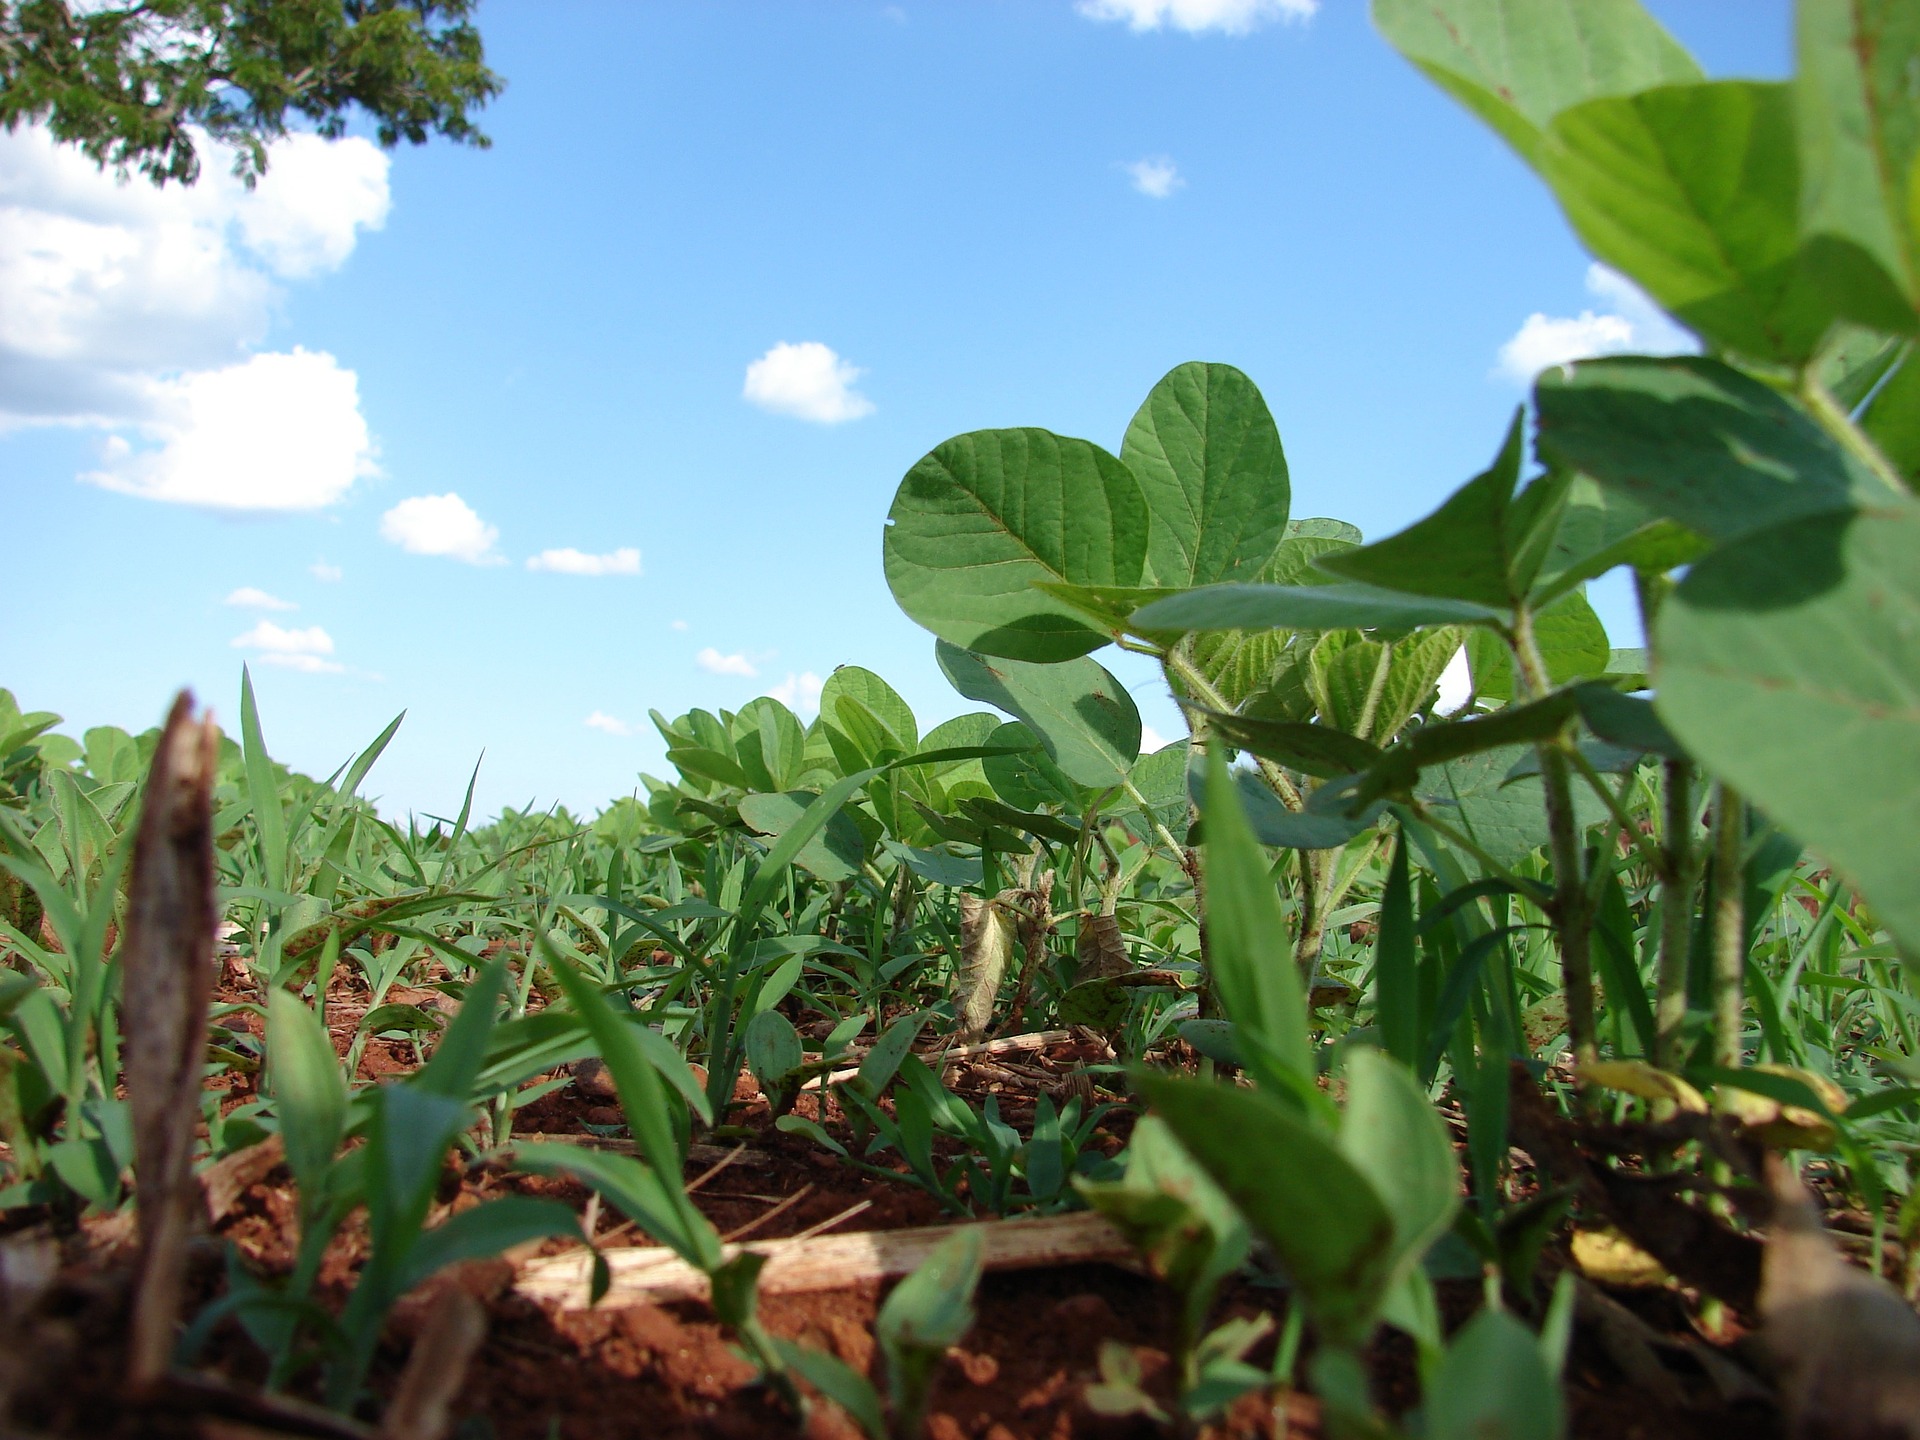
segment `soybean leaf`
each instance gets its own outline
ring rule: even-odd
[[[1509,1312],[1488,1308],[1481,1311],[1453,1338],[1434,1374],[1425,1403],[1426,1433],[1432,1440],[1559,1440],[1565,1430],[1560,1389],[1534,1334]]]
[[[1142,631],[1247,630],[1273,628],[1320,630],[1347,628],[1405,630],[1431,624],[1488,624],[1501,620],[1500,610],[1475,602],[1420,596],[1363,584],[1289,586],[1237,583],[1201,587],[1145,606],[1133,616],[1133,623]]]
[[[1235,772],[1235,786],[1244,815],[1260,844],[1281,848],[1314,850],[1338,848],[1373,827],[1386,805],[1381,801],[1374,801],[1352,816],[1347,813],[1353,792],[1348,781],[1331,781],[1310,793],[1304,809],[1296,812],[1285,807],[1258,776],[1247,772]],[[1188,776],[1189,789],[1204,815],[1211,815],[1202,772],[1197,770]]]
[[[1304,987],[1285,941],[1288,930],[1266,859],[1241,808],[1232,775],[1217,748],[1210,748],[1206,764],[1206,873],[1212,964],[1219,995],[1249,1057],[1249,1068],[1263,1084],[1289,1094],[1302,1082],[1311,1085],[1315,1072]]]
[[[859,875],[866,853],[865,840],[851,818],[842,810],[829,817],[820,831],[795,852],[794,863],[831,884]],[[803,790],[783,793],[761,793],[744,796],[736,808],[742,820],[757,833],[778,837],[796,823],[816,797]]]
[[[1915,120],[1913,75],[1920,58],[1920,22],[1905,0],[1802,0],[1796,7],[1798,73],[1795,80],[1797,133],[1803,177],[1799,215],[1809,265],[1842,310],[1855,320],[1885,331],[1912,333],[1916,328],[1914,306],[1920,299],[1920,219],[1913,215],[1916,165],[1920,163],[1920,123]]]
[[[1831,513],[1887,498],[1887,488],[1792,403],[1765,385],[1716,360],[1699,357],[1616,357],[1551,368],[1535,382],[1539,446],[1545,455],[1712,539],[1721,540],[1790,519]]]
[[[792,1023],[778,1010],[767,1009],[756,1015],[747,1026],[745,1040],[747,1063],[754,1077],[765,1088],[771,1088],[800,1068],[804,1060],[801,1040]]]
[[[1920,352],[1909,351],[1903,361],[1873,397],[1859,423],[1887,459],[1906,480],[1910,488],[1920,488]]]
[[[1541,167],[1575,230],[1597,258],[1628,275],[1668,312],[1715,346],[1765,360],[1800,362],[1810,356],[1836,315],[1799,258],[1799,181],[1791,90],[1783,83],[1714,81],[1663,87],[1627,96],[1596,99],[1563,112],[1550,123]]]
[[[1329,725],[1269,720],[1203,709],[1199,711],[1207,717],[1210,731],[1236,747],[1309,775],[1328,779],[1367,769],[1379,759],[1383,751],[1368,741]]]
[[[1529,745],[1516,745],[1461,757],[1424,772],[1414,792],[1416,798],[1436,808],[1436,814],[1463,832],[1499,864],[1513,865],[1547,842],[1543,781],[1537,776],[1508,780],[1516,764],[1534,753]],[[1606,817],[1605,804],[1584,785],[1573,789],[1575,820],[1582,830]]]
[[[1318,567],[1349,580],[1416,595],[1469,602],[1495,610],[1506,609],[1526,594],[1545,559],[1564,504],[1570,476],[1549,472],[1516,497],[1524,449],[1521,411],[1516,410],[1500,451],[1489,468],[1456,491],[1439,509],[1401,532],[1369,545],[1320,557]]]
[[[1525,158],[1537,165],[1545,125],[1562,109],[1597,96],[1624,94],[1654,86],[1698,79],[1701,71],[1689,55],[1635,0],[1373,0],[1372,18],[1387,39],[1432,80],[1494,129]]]
[[[894,596],[908,615],[954,646],[1034,662],[1064,661],[1096,650],[1110,638],[1072,607],[1033,588],[1037,581],[1129,586],[1141,583],[1148,542],[1148,511],[1137,480],[1122,461],[1088,442],[1032,428],[965,433],[938,446],[906,473],[893,503],[884,542],[885,573]]]
[[[1337,1345],[1362,1340],[1392,1273],[1393,1223],[1372,1184],[1331,1141],[1316,1131],[1293,1109],[1266,1092],[1143,1072],[1135,1082],[1165,1124],[1273,1248],[1324,1334]]]
[[[1037,736],[1049,756],[1069,779],[1088,787],[1107,788],[1120,784],[1139,754],[1141,723],[1137,709],[1126,687],[1095,661],[1083,657],[1056,664],[1037,664],[1020,660],[994,659],[956,647],[941,640],[935,650],[941,669],[963,696],[999,707],[1023,721]]]
[[[1576,591],[1566,594],[1532,617],[1535,642],[1551,686],[1605,674],[1613,658],[1606,630],[1584,595]],[[1511,700],[1515,695],[1512,653],[1504,640],[1484,630],[1474,632],[1466,643],[1475,693],[1488,699]]]
[[[1077,808],[1080,789],[1047,754],[1036,736],[1025,724],[1014,720],[994,730],[991,739],[997,747],[1010,752],[990,758],[982,764],[984,776],[993,793],[1012,806],[1031,812],[1049,805]]]
[[[846,716],[860,714],[854,710],[843,715],[842,700],[855,701],[880,728],[879,744],[854,756],[855,764],[842,757],[843,769],[850,771],[882,762],[878,749],[888,749],[903,755],[918,749],[917,723],[910,707],[890,684],[873,672],[857,666],[844,665],[836,668],[822,685],[820,700],[821,721],[831,737],[838,732],[842,740],[847,739]]]
[[[1219,581],[1255,578],[1286,536],[1290,495],[1288,472],[1278,430],[1258,389],[1242,372],[1228,365],[1193,362],[1176,367],[1155,385],[1128,427],[1119,457],[1137,479],[1149,512],[1149,538],[1143,578],[1148,585],[1183,587]]]
[[[1662,608],[1655,643],[1658,714],[1690,752],[1765,810],[1779,825],[1825,855],[1856,884],[1882,920],[1909,946],[1920,945],[1920,815],[1902,778],[1920,772],[1920,505],[1909,500],[1854,516],[1832,515],[1766,529],[1722,547],[1699,562]]]
[[[1393,1264],[1398,1270],[1416,1262],[1451,1224],[1459,1205],[1460,1174],[1449,1133],[1407,1064],[1367,1047],[1353,1049],[1347,1063],[1348,1095],[1337,1140],[1341,1152],[1370,1183],[1393,1221]]]

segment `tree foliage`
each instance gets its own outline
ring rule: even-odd
[[[500,92],[505,82],[485,65],[481,36],[470,20],[474,0],[170,0],[84,5],[62,0],[0,1],[0,126],[44,120],[55,138],[122,172],[137,169],[159,186],[170,180],[191,184],[200,171],[199,143],[209,139],[235,149],[234,172],[250,185],[267,169],[267,143],[287,132],[289,116],[305,118],[325,137],[340,135],[355,107],[372,119],[380,144],[423,143],[432,133],[482,148],[491,143],[470,116]]]

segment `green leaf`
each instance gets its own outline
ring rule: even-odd
[[[1345,628],[1406,630],[1429,624],[1486,624],[1500,620],[1500,610],[1474,602],[1424,597],[1362,584],[1292,586],[1231,583],[1200,588],[1147,605],[1132,617],[1140,630],[1186,631],[1284,629],[1327,630]]]
[[[348,1087],[330,1037],[316,1012],[292,994],[277,987],[269,992],[266,1038],[272,1088],[290,1169],[303,1195],[317,1195],[344,1133],[348,1102]]]
[[[747,1063],[756,1080],[765,1088],[773,1087],[800,1068],[804,1061],[802,1042],[792,1023],[778,1010],[769,1009],[757,1014],[747,1026],[745,1040]]]
[[[842,757],[843,769],[850,771],[881,763],[877,748],[892,749],[903,755],[918,749],[917,721],[906,701],[882,677],[861,667],[845,665],[836,667],[821,687],[820,720],[829,733],[845,740],[851,737],[842,703],[846,699],[855,701],[880,728],[880,746]]]
[[[1249,1067],[1264,1084],[1286,1093],[1294,1088],[1276,1066],[1292,1072],[1293,1082],[1311,1084],[1316,1071],[1304,987],[1286,941],[1289,931],[1266,859],[1241,808],[1232,775],[1216,748],[1210,748],[1206,764],[1206,881],[1213,974],[1224,1007],[1249,1054]]]
[[[876,1318],[875,1333],[894,1365],[900,1352],[910,1348],[943,1351],[963,1339],[974,1322],[973,1299],[982,1271],[984,1241],[979,1227],[970,1226],[955,1231],[893,1289]]]
[[[759,913],[803,848],[813,840],[842,809],[855,792],[882,772],[880,768],[870,768],[844,777],[808,802],[802,812],[786,826],[759,865],[740,902],[735,918],[736,933],[742,933],[757,920]]]
[[[1338,1137],[1339,1150],[1368,1179],[1392,1219],[1394,1266],[1401,1270],[1417,1262],[1435,1240],[1448,1229],[1459,1206],[1460,1174],[1450,1135],[1407,1064],[1364,1046],[1352,1050],[1347,1062],[1348,1093]]]
[[[868,1440],[889,1440],[879,1395],[870,1381],[835,1356],[823,1351],[775,1336],[772,1342],[783,1363],[827,1399],[845,1411],[859,1426]]]
[[[507,959],[503,953],[476,971],[468,984],[458,1012],[437,1043],[427,1064],[416,1073],[410,1083],[464,1102],[473,1098],[472,1090],[485,1059],[489,1037],[495,1021],[495,1008],[508,983]]]
[[[1388,1053],[1408,1067],[1420,1064],[1422,1042],[1413,895],[1410,862],[1410,841],[1403,829],[1398,834],[1382,898],[1374,955],[1373,983],[1376,1021]]]
[[[1391,43],[1441,87],[1504,137],[1523,157],[1536,164],[1546,124],[1561,110],[1597,96],[1625,94],[1653,86],[1698,79],[1701,71],[1685,50],[1634,0],[1373,0],[1373,21]]]
[[[408,1252],[397,1288],[402,1294],[448,1266],[475,1259],[489,1258],[528,1241],[553,1237],[582,1238],[580,1222],[570,1206],[556,1200],[510,1194],[457,1213],[421,1236]]]
[[[1257,841],[1262,845],[1293,849],[1336,849],[1373,827],[1385,805],[1382,801],[1367,806],[1357,815],[1347,815],[1352,790],[1345,782],[1337,781],[1323,785],[1309,794],[1305,809],[1297,812],[1285,807],[1257,774],[1235,771],[1235,786],[1241,807]],[[1202,776],[1198,771],[1189,777],[1189,785],[1204,814],[1211,815]]]
[[[1532,1332],[1506,1310],[1484,1309],[1465,1325],[1452,1341],[1433,1376],[1424,1404],[1427,1440],[1560,1440],[1565,1428],[1560,1389]]]
[[[269,890],[286,889],[286,839],[284,815],[271,759],[264,744],[249,668],[243,665],[243,677],[241,711],[244,765],[249,811],[253,816],[261,852],[264,884]]]
[[[842,810],[831,816],[820,831],[796,851],[793,862],[830,884],[850,879],[860,874],[866,851],[865,840],[851,818]],[[742,820],[757,833],[779,837],[799,821],[816,796],[809,791],[750,794],[735,806]]]
[[[1797,407],[1767,386],[1714,359],[1617,357],[1557,367],[1543,373],[1534,387],[1542,454],[1709,538],[1724,539],[1786,520],[1825,514],[1886,499],[1889,490]]]
[[[884,543],[885,575],[896,599],[910,617],[956,647],[1036,662],[1062,661],[1086,654],[1108,642],[1076,609],[1033,588],[1038,581],[1127,586],[1141,584],[1149,534],[1148,510],[1138,482],[1124,463],[1095,445],[1034,428],[965,433],[942,444],[909,470],[893,501]]]
[[[1861,426],[1911,488],[1920,489],[1920,350],[1910,352],[1874,396],[1860,420]]]
[[[1338,1345],[1362,1341],[1392,1274],[1393,1222],[1372,1184],[1338,1149],[1289,1106],[1266,1092],[1140,1071],[1135,1082],[1156,1113],[1273,1248],[1327,1339]]]
[[[1622,491],[1603,488],[1586,475],[1576,475],[1542,570],[1526,600],[1537,613],[1580,585],[1624,564],[1640,572],[1662,575],[1697,558],[1709,547],[1708,542],[1684,527],[1661,518]]]
[[[1596,99],[1563,112],[1550,123],[1541,166],[1576,232],[1598,258],[1629,276],[1670,314],[1715,346],[1760,359],[1799,363],[1809,357],[1836,316],[1800,259],[1798,227],[1799,181],[1791,90],[1783,83],[1713,81],[1663,87],[1624,97]]]
[[[953,686],[967,698],[991,704],[1018,717],[1031,729],[1062,772],[1075,783],[1101,789],[1119,785],[1139,755],[1141,724],[1137,709],[1126,687],[1094,660],[1083,658],[1048,665],[988,657],[955,647],[943,640],[936,645],[937,660]]]
[[[1578,701],[1572,690],[1560,690],[1533,702],[1459,720],[1440,721],[1419,728],[1382,755],[1363,777],[1354,794],[1355,802],[1382,796],[1405,796],[1418,784],[1421,772],[1462,757],[1545,741],[1561,733],[1578,712]]]
[[[991,743],[1012,753],[995,756],[982,763],[985,778],[994,793],[1008,804],[1024,811],[1037,811],[1048,805],[1077,809],[1080,789],[1046,753],[1037,736],[1024,724],[1014,720],[993,731]]]
[[[896,1019],[881,1034],[862,1061],[853,1083],[868,1096],[877,1097],[883,1094],[909,1053],[912,1045],[926,1021],[924,1014],[914,1013]]]
[[[717,1235],[709,1248],[703,1235],[686,1231],[681,1204],[673,1193],[678,1187],[678,1176],[671,1185],[635,1158],[563,1143],[516,1143],[512,1151],[513,1167],[530,1175],[570,1177],[603,1196],[650,1236],[659,1239],[690,1264],[701,1267],[718,1262],[720,1254]]]
[[[1607,674],[1612,652],[1604,627],[1583,594],[1574,590],[1533,616],[1535,641],[1550,684],[1557,685]],[[1486,699],[1509,700],[1515,698],[1512,654],[1505,641],[1482,629],[1468,639],[1468,655],[1475,693]]]
[[[1254,579],[1286,536],[1290,495],[1288,471],[1278,430],[1258,389],[1242,372],[1227,365],[1193,362],[1176,367],[1157,383],[1128,426],[1120,457],[1137,479],[1151,518],[1144,579],[1148,585],[1182,587],[1227,580]]]
[[[1371,743],[1329,725],[1266,720],[1201,709],[1208,719],[1209,729],[1235,747],[1311,776],[1333,778],[1367,769],[1381,757],[1381,749]]]
[[[1523,412],[1516,410],[1499,454],[1488,469],[1455,492],[1437,511],[1397,534],[1358,549],[1323,556],[1317,563],[1322,570],[1369,585],[1429,597],[1470,602],[1496,611],[1508,609],[1528,591],[1543,561],[1565,497],[1568,477],[1556,474],[1542,476],[1516,501],[1515,493],[1523,458]]]
[[[1832,515],[1758,531],[1703,558],[1662,608],[1655,643],[1656,710],[1686,748],[1791,833],[1823,854],[1858,887],[1881,919],[1907,946],[1920,946],[1920,814],[1906,780],[1920,771],[1920,505],[1909,501],[1852,516]]]
[[[1920,18],[1907,0],[1802,0],[1796,7],[1798,73],[1794,82],[1799,158],[1803,171],[1799,218],[1809,263],[1839,307],[1853,319],[1885,331],[1912,333],[1916,328],[1914,305],[1920,301],[1920,237],[1910,214],[1912,178],[1920,161],[1920,119],[1916,119],[1914,74],[1920,63]]]
[[[750,700],[734,717],[732,732],[735,756],[756,790],[774,792],[796,788],[805,769],[805,732],[796,716],[782,703],[767,695]]]
[[[1424,773],[1415,791],[1416,798],[1435,807],[1435,814],[1467,835],[1496,862],[1511,867],[1547,843],[1543,782],[1538,775],[1509,780],[1515,767],[1535,755],[1532,745],[1513,745],[1457,758]],[[1604,803],[1584,785],[1573,788],[1576,823],[1583,830],[1607,817]]]

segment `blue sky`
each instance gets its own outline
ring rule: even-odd
[[[932,638],[898,612],[881,576],[881,525],[901,474],[938,441],[968,429],[1032,423],[1115,447],[1133,410],[1161,373],[1191,358],[1237,364],[1264,389],[1290,458],[1295,515],[1337,515],[1378,536],[1424,514],[1492,455],[1530,366],[1586,349],[1671,345],[1674,338],[1588,262],[1540,184],[1374,34],[1355,0],[1010,0],[628,5],[486,0],[478,20],[507,92],[483,116],[490,152],[436,144],[383,156],[362,139],[291,141],[252,196],[226,180],[218,153],[193,193],[116,186],[30,131],[0,138],[0,499],[7,520],[0,686],[70,722],[144,728],[187,683],[237,727],[240,664],[250,661],[275,756],[326,774],[403,709],[409,718],[367,786],[390,812],[452,813],[480,752],[479,808],[560,801],[589,814],[665,764],[647,716],[806,690],[843,662],[878,670],[930,724],[967,708],[934,667]],[[1789,68],[1789,9],[1774,0],[1675,0],[1650,6],[1715,74],[1778,76]],[[1153,671],[1107,651],[1161,735],[1178,724]],[[1635,642],[1625,593],[1602,582],[1594,598],[1622,645]]]

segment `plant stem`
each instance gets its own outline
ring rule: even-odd
[[[1912,494],[1912,489],[1881,450],[1855,423],[1839,402],[1814,375],[1812,365],[1802,371],[1798,392],[1804,405],[1830,436],[1897,495]]]
[[[1654,1064],[1668,1070],[1680,1064],[1679,1043],[1688,1008],[1688,975],[1696,861],[1690,835],[1693,819],[1692,764],[1685,759],[1669,759],[1664,762],[1664,831],[1660,870],[1661,929],[1659,943]]]
[[[1194,698],[1207,707],[1220,712],[1230,712],[1232,707],[1199,669],[1175,647],[1162,653],[1161,658],[1164,666]],[[1255,756],[1256,766],[1267,784],[1290,810],[1298,811],[1304,808],[1304,801],[1297,788],[1281,768],[1271,760]]]
[[[1715,1065],[1737,1069],[1743,1054],[1745,929],[1743,858],[1744,805],[1738,793],[1724,783],[1715,783],[1713,804],[1712,865],[1714,895],[1711,938],[1714,1033],[1712,1051]]]
[[[1563,736],[1537,744],[1556,887],[1550,912],[1559,935],[1569,1040],[1576,1066],[1592,1065],[1598,1058],[1591,956],[1592,911],[1585,882],[1581,836],[1571,794],[1571,768]],[[1522,606],[1516,608],[1515,625],[1510,639],[1515,662],[1516,694],[1532,700],[1550,689],[1550,678],[1534,634],[1531,612]]]

